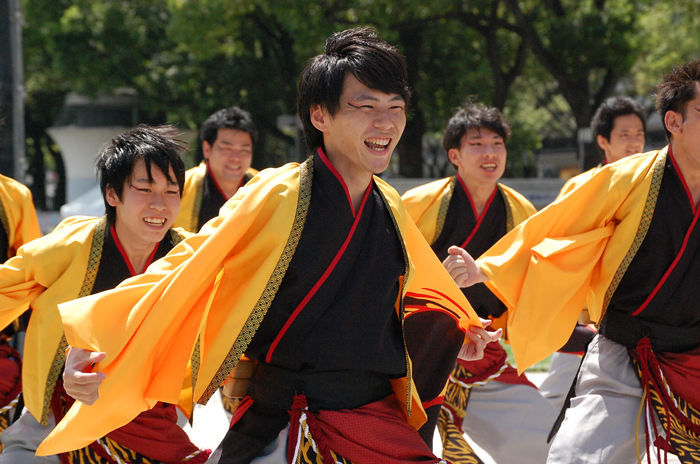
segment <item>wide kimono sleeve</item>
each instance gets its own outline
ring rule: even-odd
[[[158,401],[178,403],[190,360],[194,363],[192,371],[195,399],[200,399],[210,383],[219,383],[217,375],[223,368],[225,377],[236,362],[224,365],[235,342],[246,335],[243,330],[275,269],[292,230],[299,191],[299,165],[290,164],[282,168],[263,171],[223,206],[220,216],[207,223],[200,233],[181,242],[167,256],[150,266],[144,274],[127,280],[115,289],[61,305],[60,309],[69,345],[95,351],[104,351],[108,356],[94,368],[108,376],[101,386],[99,399],[90,407],[77,402],[38,450],[38,455],[51,455],[82,447],[125,424]]]
[[[10,178],[2,176],[0,179],[0,195],[2,198],[3,219],[7,223],[3,225],[7,228],[8,238],[8,242],[10,249],[10,255],[14,256],[19,248],[23,245],[41,236],[38,220],[30,190],[22,184]]]
[[[657,160],[662,158],[656,152],[632,157],[601,169],[586,182],[530,218],[505,236],[476,261],[490,280],[486,284],[510,309],[508,325],[509,336],[518,368],[521,372],[558,349],[567,341],[586,302],[594,320],[599,321],[602,314],[604,296],[614,274],[628,250],[639,226]]]

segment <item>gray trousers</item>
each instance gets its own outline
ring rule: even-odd
[[[558,413],[552,404],[536,389],[528,386],[503,383],[495,380],[487,383],[483,386],[472,387],[462,428],[463,432],[498,463],[544,464],[550,446],[546,440]]]
[[[637,452],[644,457],[646,446],[645,429],[648,423],[643,412],[636,432],[637,419],[642,399],[643,391],[627,351],[625,347],[597,334],[591,342],[582,364],[576,386],[576,395],[573,399],[560,429],[553,443],[547,460],[547,464],[632,464],[637,462]],[[674,456],[669,455],[669,462],[678,462]]]
[[[581,363],[581,357],[574,354],[555,352],[552,356],[549,369],[547,376],[541,384],[539,388],[542,395],[550,401],[559,412],[562,408],[569,390],[576,375],[578,368]]]
[[[9,427],[3,431],[0,440],[5,447],[0,455],[0,464],[25,464],[29,463],[44,464],[60,464],[60,459],[58,455],[41,457],[34,454],[41,443],[49,434],[54,429],[56,425],[53,413],[49,413],[49,422],[48,426],[41,425],[26,409],[19,419]]]

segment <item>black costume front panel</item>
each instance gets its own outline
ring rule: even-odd
[[[105,235],[102,253],[94,285],[91,294],[112,289],[128,278],[132,277],[131,272],[112,235],[111,228],[107,227]],[[155,261],[165,256],[174,246],[170,229],[159,244],[152,261]]]
[[[272,353],[270,364],[290,371],[307,373],[344,370],[378,372],[389,378],[405,375],[406,363],[401,325],[394,307],[399,291],[399,278],[406,270],[401,244],[391,218],[376,187],[372,187],[353,237],[333,272],[296,318]],[[271,306],[246,351],[247,357],[264,362],[274,341],[296,308],[318,282],[342,246],[354,221],[353,213],[343,186],[316,153],[314,157],[310,205],[298,246]],[[230,429],[208,462],[212,464],[248,464],[269,444],[290,421],[289,411],[255,401]]]
[[[207,222],[218,215],[221,207],[225,204],[227,200],[216,184],[211,174],[207,165],[206,173],[204,177],[201,203],[198,217],[197,232]]]
[[[475,210],[473,204],[459,179],[457,179],[441,233],[431,246],[436,255],[442,262],[448,255],[447,249],[451,246],[462,246],[467,239],[472,233],[478,222],[478,214]],[[465,249],[469,254],[475,258],[479,257],[507,233],[507,221],[506,204],[500,189],[497,189],[494,198],[483,213],[484,216],[478,229],[471,238]],[[498,317],[506,311],[506,307],[482,282],[471,287],[462,289],[464,294],[478,315],[483,318],[491,317]]]
[[[700,273],[700,224],[694,223],[695,215],[693,206],[679,174],[673,164],[671,155],[669,155],[666,164],[653,216],[646,236],[611,299],[600,332],[617,341],[616,332],[631,332],[629,316],[634,316],[634,324],[640,326],[640,336],[652,336],[652,347],[662,332],[664,339],[680,346],[684,339],[694,345],[692,333],[700,333],[700,289],[698,277]],[[642,308],[648,298],[656,290],[652,299]],[[626,327],[610,327],[624,323]],[[673,265],[672,271],[666,276],[667,272]],[[688,241],[684,243],[688,232]],[[673,347],[666,347],[674,352]]]
[[[405,375],[406,364],[401,323],[396,315],[395,306],[399,290],[399,278],[405,271],[404,257],[394,224],[377,188],[373,186],[351,241],[329,277],[295,319],[276,347],[270,360],[271,365],[296,372],[316,372],[354,370],[381,373],[392,379]],[[273,342],[295,309],[324,274],[343,244],[355,219],[346,193],[340,181],[316,154],[314,160],[311,201],[304,228],[298,246],[274,300],[246,352],[247,357],[264,361]]]

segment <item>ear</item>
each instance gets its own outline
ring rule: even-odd
[[[330,117],[329,113],[319,105],[316,105],[310,108],[310,119],[312,124],[315,128],[321,132],[327,132],[329,127]]]
[[[202,144],[203,155],[205,159],[209,159],[209,158],[212,148],[208,141],[203,141]]]
[[[605,137],[601,135],[597,135],[596,140],[599,147],[604,151],[605,151],[609,150],[610,144],[609,140],[605,138]]]
[[[448,152],[448,157],[449,159],[455,166],[460,167],[461,165],[459,158],[459,150],[456,148],[450,148]]]
[[[105,198],[106,198],[108,204],[113,207],[117,207],[117,205],[121,203],[115,191],[112,187],[108,186],[107,186],[105,194]]]
[[[683,117],[681,114],[674,111],[668,111],[665,115],[664,119],[664,123],[666,128],[671,134],[676,135],[681,134],[683,127]]]

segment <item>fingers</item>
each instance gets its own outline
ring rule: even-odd
[[[466,344],[462,346],[458,355],[459,358],[468,361],[475,361],[483,358],[484,351],[488,343],[497,342],[501,337],[503,332],[501,328],[492,332],[476,326],[472,326],[465,334],[466,338],[470,340]],[[487,325],[491,325],[489,320]]]
[[[87,405],[93,404],[99,397],[98,390],[101,383],[106,377],[105,373],[99,372],[89,372],[94,364],[101,361],[107,356],[104,352],[93,352],[77,348],[71,348],[67,356],[63,377],[65,390],[73,398]]]
[[[453,245],[448,250],[449,255],[443,260],[443,265],[458,286],[463,287],[465,284],[469,276],[465,259],[466,252],[462,249]]]

